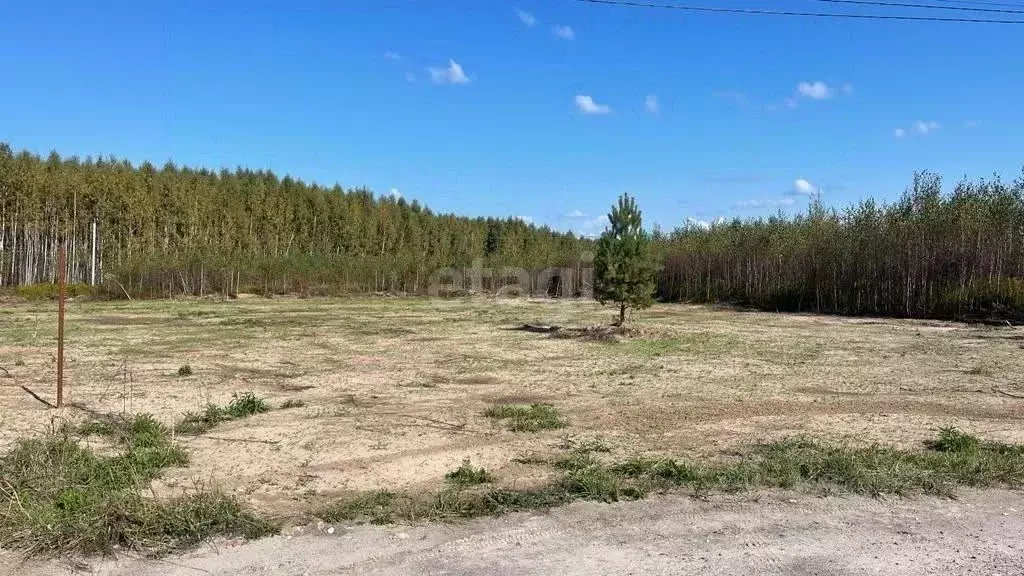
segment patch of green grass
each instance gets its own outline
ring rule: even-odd
[[[236,392],[232,394],[232,399],[227,406],[222,407],[209,403],[203,412],[186,412],[182,420],[175,426],[176,433],[196,435],[206,432],[222,422],[243,418],[251,415],[268,412],[271,408],[263,398],[257,396],[251,392],[247,392],[240,394]]]
[[[180,377],[188,377],[193,375],[193,370],[191,366],[187,364],[181,366],[177,371],[177,375]]]
[[[733,352],[740,342],[736,336],[729,334],[710,332],[696,332],[676,336],[669,338],[658,338],[654,339],[642,338],[629,339],[613,345],[613,348],[626,355],[630,356],[650,359],[659,357],[684,354],[689,355],[718,357]]]
[[[31,554],[112,554],[117,548],[158,555],[189,546],[215,535],[255,537],[276,533],[276,526],[249,513],[237,500],[216,492],[199,493],[178,499],[164,500],[144,497],[139,493],[166,468],[187,464],[187,454],[171,441],[168,429],[147,414],[131,418],[113,418],[76,427],[65,426],[39,438],[20,440],[0,460],[0,547],[23,550]],[[99,435],[108,438],[117,450],[113,455],[98,455],[80,442],[76,436]]]
[[[526,404],[497,404],[484,412],[485,416],[504,422],[508,430],[515,432],[524,431],[533,432],[542,430],[563,428],[568,425],[566,421],[555,407],[549,404],[540,403]]]
[[[400,520],[465,518],[556,506],[578,500],[613,501],[643,498],[651,492],[688,489],[697,494],[739,491],[758,488],[811,489],[827,493],[842,492],[876,496],[885,495],[933,494],[953,497],[958,487],[1024,487],[1024,446],[984,441],[953,428],[944,428],[925,451],[902,450],[884,446],[850,447],[797,438],[758,446],[737,460],[693,462],[668,458],[638,457],[610,465],[595,456],[595,451],[574,449],[562,459],[551,462],[563,475],[547,485],[528,490],[465,490],[466,485],[454,483],[425,499],[388,492],[386,498],[377,493],[362,495],[329,509],[324,519],[360,520],[368,517],[376,523]]]
[[[460,467],[447,473],[445,477],[447,483],[458,486],[471,486],[493,482],[494,478],[492,474],[482,467],[477,468],[472,465],[468,458],[461,463]]]
[[[394,521],[395,512],[394,508],[398,498],[396,493],[385,490],[377,490],[358,495],[354,498],[336,503],[319,511],[316,516],[328,522],[351,521],[368,521],[375,524],[384,524]]]

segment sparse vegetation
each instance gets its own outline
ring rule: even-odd
[[[166,468],[186,464],[187,457],[183,450],[171,441],[169,431],[151,416],[142,415],[124,419],[119,418],[90,422],[78,427],[63,427],[38,438],[20,440],[0,461],[0,547],[19,549],[32,554],[110,554],[119,549],[157,555],[194,544],[215,535],[257,537],[277,532],[275,525],[250,513],[235,499],[214,491],[203,491],[181,498],[165,500],[143,497],[139,492]],[[78,436],[104,436],[114,447],[113,455],[99,455],[81,443]]]
[[[187,412],[182,419],[175,427],[175,431],[182,434],[190,434],[197,435],[205,432],[223,422],[247,417],[256,414],[268,412],[271,408],[264,399],[251,392],[247,392],[240,394],[236,392],[232,394],[232,399],[227,406],[222,407],[212,404],[208,404],[205,410],[199,413],[193,412]]]
[[[515,432],[534,432],[543,430],[563,428],[568,424],[555,407],[549,404],[542,403],[522,404],[509,403],[495,405],[485,411],[484,415],[497,420],[503,421],[508,430]]]
[[[994,486],[1017,487],[1024,485],[1024,446],[986,442],[953,428],[944,428],[925,451],[908,451],[885,446],[849,447],[797,438],[758,446],[736,462],[691,462],[669,458],[637,457],[612,465],[594,457],[595,446],[574,445],[569,454],[553,463],[564,475],[548,485],[531,490],[496,489],[466,492],[460,489],[469,483],[456,483],[430,497],[418,499],[407,495],[370,493],[337,505],[319,517],[352,520],[369,517],[378,522],[424,518],[474,517],[528,509],[553,507],[576,500],[613,501],[642,498],[654,492],[691,488],[696,494],[739,491],[760,488],[808,489],[829,492],[845,492],[875,496],[925,494],[954,496],[957,488]],[[530,458],[530,463],[538,464],[546,461]]]
[[[180,377],[188,377],[193,375],[193,370],[191,366],[187,364],[181,366],[177,371],[177,375]]]
[[[492,482],[494,479],[492,475],[482,467],[477,468],[472,465],[468,458],[461,463],[460,467],[447,473],[445,476],[446,482],[453,485],[462,487],[488,483]]]
[[[280,409],[284,409],[301,408],[306,406],[306,404],[303,400],[299,399],[289,399],[281,404]]]

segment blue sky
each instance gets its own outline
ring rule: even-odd
[[[636,195],[649,221],[669,230],[690,218],[706,221],[805,209],[808,191],[821,190],[823,201],[840,207],[864,198],[894,199],[918,170],[931,169],[952,181],[1000,174],[1009,180],[1020,175],[1024,156],[1024,26],[834,20],[705,14],[584,4],[566,0],[418,0],[258,1],[154,0],[150,2],[9,2],[0,17],[0,140],[41,153],[104,155],[191,165],[266,168],[316,182],[397,191],[441,211],[472,215],[522,216],[553,227],[593,233],[616,196],[625,190]],[[804,0],[692,0],[692,4],[871,12]]]

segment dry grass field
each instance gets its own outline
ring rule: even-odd
[[[202,435],[179,435],[192,457],[187,468],[170,469],[154,488],[161,494],[212,484],[239,496],[261,512],[286,520],[352,492],[382,488],[414,492],[435,490],[465,458],[490,470],[499,486],[528,487],[546,482],[552,471],[535,460],[581,442],[599,442],[615,459],[645,454],[721,458],[753,444],[798,435],[860,444],[883,442],[916,449],[941,426],[953,425],[991,440],[1024,443],[1024,401],[1008,394],[1024,395],[1024,330],[940,322],[754,313],[681,305],[658,305],[633,317],[637,335],[614,341],[516,331],[523,323],[584,327],[609,323],[614,311],[589,302],[506,299],[355,298],[351,299],[262,299],[68,303],[67,371],[72,407],[50,410],[23,390],[22,385],[52,401],[55,366],[55,305],[51,303],[0,303],[0,452],[18,438],[43,432],[59,420],[81,421],[93,414],[149,412],[170,426],[211,403],[225,405],[235,393],[252,392],[266,399],[273,410],[222,424]],[[561,429],[516,433],[483,413],[495,403],[551,403],[568,423]],[[192,375],[178,375],[187,364]]]

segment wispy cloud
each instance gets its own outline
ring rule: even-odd
[[[402,59],[401,55],[395,52],[391,51],[384,52],[384,58],[390,60],[395,61],[399,61]]]
[[[465,73],[461,65],[452,59],[449,59],[448,67],[431,67],[427,69],[433,81],[439,84],[466,84],[470,82],[469,78]]]
[[[850,83],[846,83],[842,85],[842,91],[843,93],[848,95],[853,94],[854,90],[854,86]]]
[[[653,114],[660,114],[660,105],[658,97],[652,94],[646,96],[645,101],[645,108],[648,113]]]
[[[513,218],[521,221],[531,226],[534,222],[534,218],[529,216],[514,216]]]
[[[820,191],[819,188],[807,180],[802,178],[798,178],[793,183],[793,192],[800,195],[808,195],[808,196],[816,194]]]
[[[567,40],[574,40],[574,31],[570,26],[566,25],[558,25],[553,28],[553,33],[558,37]]]
[[[612,110],[609,106],[596,103],[592,97],[588,95],[577,95],[575,98],[575,103],[578,109],[583,113],[589,115],[602,115],[607,114]]]
[[[964,128],[968,129],[972,129],[976,127],[977,127],[977,122],[973,120],[969,120],[964,123]]]
[[[408,82],[412,83],[416,81],[416,75],[411,72],[406,72],[405,76],[405,80]]]
[[[778,199],[760,199],[740,200],[733,205],[738,208],[753,208],[774,207],[794,205],[795,201],[794,197],[785,197]]]
[[[893,130],[893,136],[897,139],[903,139],[910,135],[927,136],[933,134],[941,128],[941,124],[933,120],[926,121],[922,120],[914,121],[908,128],[898,127]]]
[[[794,109],[799,105],[796,99],[792,97],[788,97],[783,100],[784,106],[789,109]]]
[[[536,25],[537,21],[533,14],[530,13],[523,10],[517,10],[518,17],[522,23],[528,27],[533,27]]]
[[[797,93],[805,97],[817,100],[822,100],[830,98],[833,94],[834,90],[821,81],[814,81],[812,82],[800,82],[797,87]]]
[[[382,195],[387,198],[391,198],[397,201],[402,198],[402,194],[400,192],[397,188],[391,188],[388,193]]]
[[[565,218],[573,219],[577,219],[586,217],[586,213],[578,209],[576,209],[569,212],[564,215]]]

